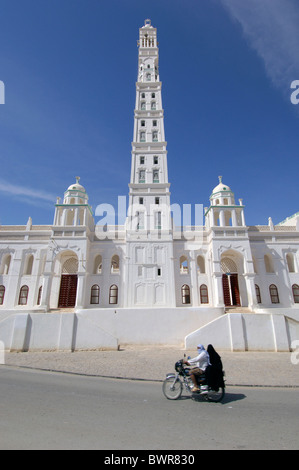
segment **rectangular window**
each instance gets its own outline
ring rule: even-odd
[[[145,158],[146,157],[142,156],[140,158],[140,165],[144,165],[145,163]]]
[[[154,156],[154,160],[153,158],[154,162],[154,165],[157,165],[159,162],[159,157],[158,156]]]
[[[157,212],[155,215],[155,229],[160,230],[162,227],[162,214],[161,212]]]
[[[158,182],[159,184],[159,170],[154,170],[153,173],[153,183],[157,184]]]
[[[152,125],[154,126],[152,127],[157,127],[157,120],[153,120]]]
[[[141,170],[139,173],[139,183],[145,183],[145,170]]]
[[[162,273],[162,271],[160,267],[159,269],[158,267],[157,272],[158,277],[161,277]]]
[[[158,142],[158,132],[154,131],[156,132],[153,132],[152,136],[153,140],[153,142]]]
[[[141,122],[141,126],[144,127],[145,127],[145,122],[143,119]]]

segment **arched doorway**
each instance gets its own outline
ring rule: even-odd
[[[226,307],[237,306],[241,306],[239,285],[238,274],[238,269],[235,261],[228,257],[223,257],[221,261],[222,276],[224,303]]]
[[[74,255],[65,255],[61,260],[62,269],[61,276],[60,292],[59,295],[58,308],[71,308],[75,307],[76,303],[77,292],[78,276],[78,258]]]

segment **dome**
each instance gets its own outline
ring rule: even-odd
[[[213,189],[212,194],[218,193],[224,191],[232,192],[231,188],[223,183],[222,182],[222,176],[220,176],[219,179],[219,184]]]
[[[76,183],[72,184],[67,190],[68,191],[78,191],[86,193],[86,192],[85,188],[81,185],[79,183],[80,177],[76,177]]]

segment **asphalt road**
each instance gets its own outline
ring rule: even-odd
[[[299,420],[298,389],[278,388],[229,387],[223,403],[217,404],[195,401],[186,396],[177,401],[170,401],[163,397],[160,383],[109,379],[20,369],[0,366],[0,449],[70,449],[141,450],[261,449],[299,449]]]

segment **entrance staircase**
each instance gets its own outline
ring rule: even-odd
[[[248,307],[244,307],[233,306],[229,307],[225,307],[225,313],[255,313]]]

